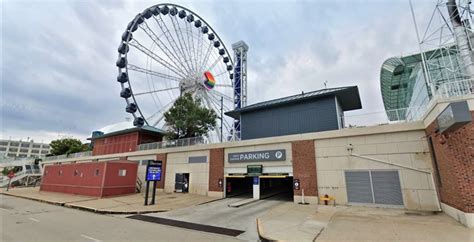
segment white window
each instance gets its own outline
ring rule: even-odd
[[[120,169],[118,175],[119,176],[126,176],[126,169]]]

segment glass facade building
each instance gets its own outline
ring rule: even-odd
[[[434,94],[444,83],[460,81],[468,78],[463,73],[458,54],[457,49],[453,46],[446,48],[441,48],[425,52],[423,57],[420,53],[401,57],[392,57],[386,60],[382,65],[380,77],[382,97],[385,109],[391,121],[402,120],[416,120],[421,118]],[[389,114],[393,110],[397,110],[397,113],[402,113],[400,117],[395,117]],[[423,66],[423,58],[425,58],[425,66]]]

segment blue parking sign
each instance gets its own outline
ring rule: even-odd
[[[159,181],[161,180],[161,176],[162,168],[161,164],[153,164],[147,166],[146,175],[146,181]]]
[[[257,176],[255,177],[253,177],[253,185],[259,185],[259,177]]]

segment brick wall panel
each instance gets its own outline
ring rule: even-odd
[[[223,187],[219,187],[218,184],[219,179],[223,179],[224,173],[224,150],[223,148],[220,148],[216,149],[211,149],[210,151],[209,164],[209,191],[214,191],[221,192],[223,191]]]
[[[307,140],[305,141],[298,141],[292,142],[293,171],[293,177],[300,180],[300,187],[305,190],[305,196],[318,196],[317,184],[316,167],[314,140]],[[302,190],[295,190],[293,195],[302,195]]]
[[[441,202],[465,212],[470,213],[474,213],[474,125],[472,122],[453,132],[447,134],[446,144],[441,144],[440,140],[441,136],[434,131],[438,128],[437,122],[435,121],[426,128],[427,136],[431,137],[433,141],[434,153],[436,156],[440,181],[437,181],[438,188]],[[471,113],[474,121],[474,110]],[[436,175],[434,179],[438,180]]]
[[[157,188],[164,189],[165,181],[166,177],[166,168],[167,158],[167,154],[159,154],[156,156],[156,160],[158,160],[162,161],[162,168],[161,181],[158,181],[157,184]]]

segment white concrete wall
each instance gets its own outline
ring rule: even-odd
[[[165,186],[165,192],[173,192],[175,187],[175,173],[190,173],[189,182],[189,193],[194,194],[204,195],[208,195],[209,173],[209,150],[205,150],[203,151],[198,151],[175,153],[171,153],[167,155],[166,173]],[[191,156],[207,156],[207,163],[188,163],[188,158]]]
[[[401,132],[335,138],[316,140],[315,145],[317,168],[318,191],[320,196],[327,194],[336,197],[337,204],[347,204],[347,192],[344,171],[349,170],[398,170],[400,178],[404,204],[406,209],[423,210],[439,210],[439,204],[431,175],[425,173],[362,158],[351,156],[347,148],[348,144],[352,144],[353,149],[352,153],[359,155],[377,159],[391,163],[432,172],[432,165],[427,142],[424,131],[407,131]]]

